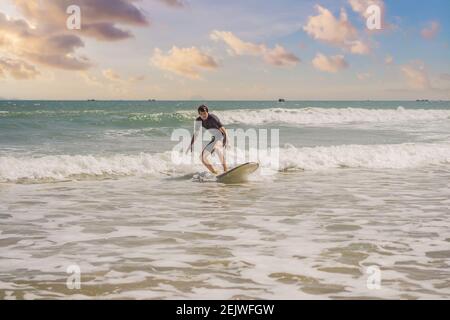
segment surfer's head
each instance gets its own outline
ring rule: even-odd
[[[207,106],[206,105],[202,105],[198,107],[198,112],[200,116],[200,117],[202,120],[206,120],[208,117],[208,113],[209,111]]]

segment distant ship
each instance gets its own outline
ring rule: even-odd
[[[91,102],[95,102],[97,100],[93,99],[89,99],[86,101]]]
[[[282,103],[280,102],[286,102],[286,100],[282,98],[279,98],[281,99],[278,99],[278,102]]]

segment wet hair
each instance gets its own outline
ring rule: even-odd
[[[198,113],[205,112],[209,112],[208,107],[206,105],[202,105],[198,107]]]

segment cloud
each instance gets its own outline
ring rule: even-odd
[[[145,80],[145,76],[141,75],[136,76],[132,76],[128,78],[122,77],[119,73],[114,70],[110,68],[111,69],[106,69],[102,71],[102,74],[104,78],[112,82],[119,82],[123,84],[129,84],[139,82]]]
[[[170,51],[165,55],[159,48],[155,49],[150,61],[152,65],[162,70],[168,71],[192,79],[200,79],[200,70],[212,70],[217,69],[218,65],[214,58],[202,52],[195,47],[187,48],[179,48],[174,45]]]
[[[354,40],[356,41],[351,41],[348,43],[349,47],[349,51],[354,54],[365,55],[370,53],[370,49],[368,45],[362,41],[358,40]]]
[[[139,76],[134,76],[129,79],[130,82],[134,83],[143,81],[147,78],[143,75],[137,75]]]
[[[228,52],[232,55],[237,55],[241,56],[246,55],[257,56],[261,56],[266,63],[276,66],[294,66],[300,62],[299,58],[293,54],[287,51],[284,47],[277,45],[273,48],[269,48],[264,44],[257,44],[243,41],[231,32],[214,30],[209,36],[215,41],[223,41],[229,48]]]
[[[170,6],[175,7],[184,7],[185,5],[184,1],[180,0],[158,0]]]
[[[211,39],[215,41],[219,41],[221,40],[227,44],[230,49],[230,54],[241,55],[256,55],[254,56],[262,55],[266,49],[264,45],[260,45],[254,44],[250,42],[246,42],[240,39],[231,32],[214,30],[210,35]]]
[[[97,77],[86,71],[80,71],[79,74],[85,81],[88,84],[94,86],[102,86],[103,84]]]
[[[83,71],[79,72],[79,76],[84,80],[87,85],[98,88],[103,90],[107,90],[113,94],[120,96],[121,94],[126,95],[133,91],[135,88],[137,83],[145,80],[145,76],[140,75],[131,77],[122,77],[119,73],[112,69],[106,69],[101,71],[101,74],[98,76],[92,73],[87,71]]]
[[[319,70],[324,72],[335,73],[348,67],[348,63],[346,62],[344,57],[343,55],[339,55],[327,57],[321,53],[318,53],[314,59],[312,61],[314,67]]]
[[[431,88],[429,79],[428,74],[422,61],[414,61],[406,65],[401,66],[401,71],[407,82],[408,86],[412,88],[412,89],[423,90]]]
[[[105,71],[104,69],[102,73],[105,78],[111,81],[120,81],[121,79],[121,77],[118,73],[111,69],[106,69]]]
[[[54,34],[46,35],[33,28],[23,19],[12,19],[8,18],[2,13],[0,13],[0,50],[2,49],[9,54],[26,61],[57,68],[69,70],[84,70],[90,67],[90,61],[85,57],[75,55],[76,50],[84,46],[83,42],[77,35],[63,34]]]
[[[68,15],[66,12],[67,8],[72,5],[78,5],[81,9],[81,20],[82,24],[79,33],[85,36],[96,38],[97,40],[112,41],[133,36],[127,31],[121,29],[116,25],[145,26],[149,25],[149,20],[144,14],[142,10],[135,6],[132,0],[60,0],[56,1],[52,0],[14,0],[16,7],[24,16],[29,21],[39,29],[48,32],[65,32]]]
[[[428,26],[424,28],[421,30],[421,34],[424,39],[430,40],[434,38],[438,33],[440,29],[440,25],[439,22],[435,21],[431,21]]]
[[[300,62],[300,59],[293,54],[286,51],[282,46],[276,45],[274,49],[268,50],[265,52],[264,56],[264,60],[268,63],[277,66],[294,66]]]
[[[0,78],[4,77],[8,74],[15,79],[19,80],[23,80],[32,79],[39,75],[39,71],[33,66],[24,61],[20,60],[5,58],[0,58]]]
[[[369,79],[373,76],[372,75],[371,73],[358,73],[357,76],[358,79],[362,81],[365,80]]]
[[[309,17],[307,23],[302,29],[310,36],[315,39],[341,48],[354,54],[360,54],[362,55],[370,53],[370,48],[368,44],[360,38],[356,29],[350,22],[344,9],[341,10],[339,20],[327,9],[317,4],[316,8],[318,12],[318,15]]]
[[[380,7],[382,12],[384,12],[385,5],[383,0],[350,0],[348,1],[353,11],[354,11],[360,14],[363,18],[367,19],[367,18],[371,15],[367,13],[367,9],[372,5],[376,5]]]
[[[83,34],[97,39],[97,40],[108,41],[114,41],[123,40],[132,37],[132,35],[129,31],[125,31],[120,29],[113,25],[108,23],[95,23],[91,24],[87,24],[83,26]]]
[[[89,58],[78,53],[79,49],[85,46],[83,38],[88,37],[103,41],[117,41],[129,38],[134,35],[128,30],[124,30],[122,26],[131,26],[136,27],[148,26],[150,22],[142,10],[136,4],[136,0],[11,0],[17,11],[23,18],[12,19],[0,12],[0,50],[8,53],[10,57],[25,62],[29,65],[35,64],[59,69],[80,71],[89,69],[92,65]],[[66,11],[70,5],[78,5],[81,9],[81,30],[68,30],[66,24],[69,16]],[[177,1],[165,1],[174,6]]]
[[[391,65],[393,63],[394,59],[391,55],[387,55],[385,58],[385,60],[384,60],[386,65]]]

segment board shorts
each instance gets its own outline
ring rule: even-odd
[[[204,148],[202,152],[202,155],[206,152],[213,154],[214,151],[217,146],[223,146],[223,140],[224,138],[222,134],[220,133],[216,133],[218,134],[213,135],[211,140]]]

